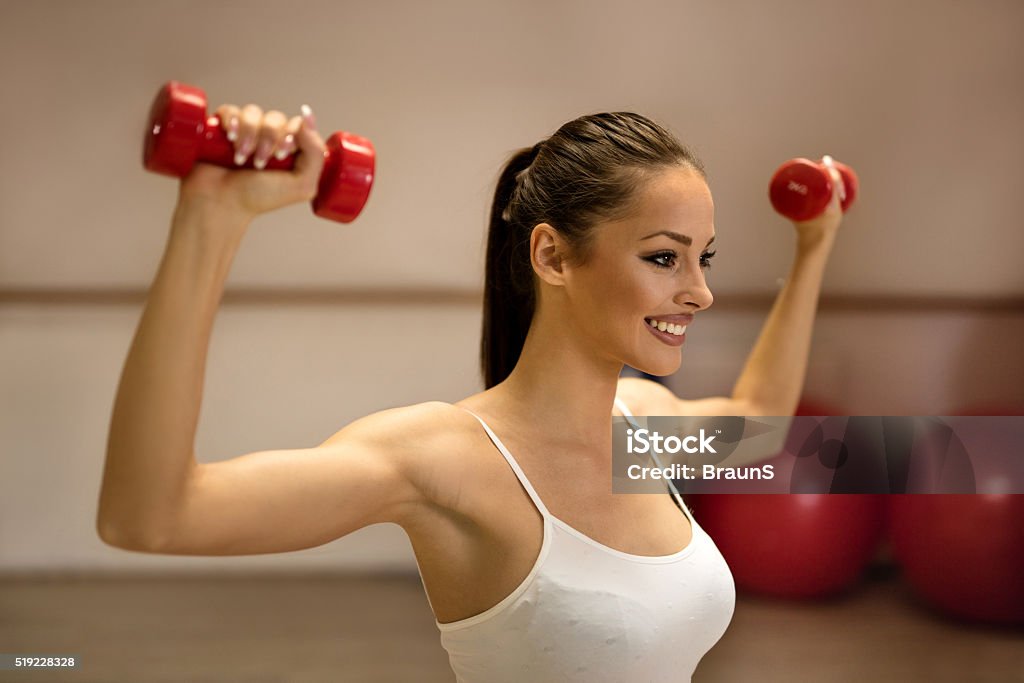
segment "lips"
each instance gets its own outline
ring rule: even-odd
[[[694,317],[692,314],[665,314],[661,315],[652,315],[644,319],[648,321],[654,320],[681,325],[687,325],[693,321]]]
[[[653,316],[645,319],[645,327],[656,337],[667,345],[679,347],[684,343],[686,327],[693,319],[693,315],[673,315]]]
[[[662,332],[667,332],[671,334],[678,335],[685,333],[686,328],[693,319],[693,315],[672,314],[646,318],[645,321],[649,327],[656,329]]]

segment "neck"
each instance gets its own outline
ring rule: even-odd
[[[602,358],[593,352],[594,346],[562,325],[536,320],[527,337],[518,363],[507,379],[492,389],[500,396],[503,407],[522,424],[529,424],[557,437],[581,444],[606,445],[610,442],[612,410],[622,363],[609,358]]]

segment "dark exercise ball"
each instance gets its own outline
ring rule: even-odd
[[[686,496],[693,509],[695,518],[711,537],[728,563],[739,590],[766,596],[798,599],[827,597],[851,588],[861,577],[867,564],[874,556],[882,535],[885,511],[884,496],[837,494],[702,494]]]
[[[889,514],[890,540],[893,556],[901,566],[904,578],[920,598],[943,613],[971,621],[1004,624],[1024,623],[1024,494],[933,495],[889,495]]]

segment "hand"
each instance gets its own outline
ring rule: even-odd
[[[265,112],[258,106],[250,104],[241,109],[227,103],[216,110],[216,114],[236,150],[236,165],[244,164],[252,156],[255,169],[227,169],[199,162],[188,175],[182,179],[178,201],[209,203],[236,213],[248,221],[260,214],[292,204],[311,200],[316,194],[326,151],[325,144],[316,129],[315,119],[310,109],[303,104],[303,114],[289,119],[280,111],[272,110]],[[262,170],[265,163],[273,155],[282,158],[298,150],[294,170]]]
[[[800,239],[819,240],[823,238],[831,239],[835,237],[843,216],[841,203],[845,198],[845,188],[842,176],[834,165],[831,157],[827,155],[822,160],[833,180],[833,191],[829,203],[824,211],[813,219],[794,223]]]

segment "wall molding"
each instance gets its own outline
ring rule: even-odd
[[[226,290],[222,299],[222,306],[269,305],[292,306],[310,305],[325,306],[396,305],[479,306],[482,302],[482,290],[453,288],[422,288],[366,289],[321,287],[307,288],[234,287]],[[819,299],[819,311],[888,313],[909,312],[975,313],[1024,313],[1024,296],[960,297],[909,295],[845,295],[824,293]],[[140,306],[144,304],[148,290],[140,288],[0,288],[0,305],[61,306],[85,305],[92,306]],[[744,311],[769,310],[777,295],[752,292],[717,293],[712,310]]]

